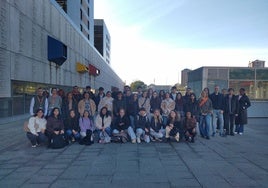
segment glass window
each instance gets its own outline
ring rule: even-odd
[[[268,80],[268,69],[256,69],[256,79],[259,80]]]
[[[256,99],[267,100],[268,100],[268,81],[257,81],[256,94]]]
[[[232,79],[237,79],[237,80],[241,79],[246,80],[250,79],[254,80],[255,78],[255,69],[248,69],[237,68],[233,69],[230,69],[229,72],[229,78]]]
[[[254,85],[254,81],[230,81],[229,83],[229,87],[234,89],[235,93],[235,94],[239,94],[239,90],[240,88],[244,88],[246,90],[246,94],[250,97],[248,98],[255,99],[255,93],[256,91]]]

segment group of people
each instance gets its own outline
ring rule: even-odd
[[[244,125],[247,124],[247,108],[251,105],[249,99],[245,93],[245,89],[241,88],[238,95],[234,95],[234,89],[229,88],[227,92],[220,93],[219,86],[215,86],[214,92],[210,95],[208,87],[204,89],[198,99],[191,88],[187,88],[185,95],[177,91],[176,87],[172,87],[170,92],[166,92],[162,90],[158,92],[151,88],[142,91],[141,87],[138,87],[137,91],[132,92],[129,86],[125,86],[123,91],[112,92],[110,91],[104,92],[104,88],[100,87],[95,95],[91,90],[91,86],[87,86],[82,95],[78,87],[74,85],[73,90],[65,95],[63,90],[51,89],[51,95],[45,95],[42,88],[37,88],[37,95],[32,98],[30,106],[30,113],[32,116],[28,122],[28,127],[27,136],[33,147],[43,143],[48,143],[48,146],[52,143],[55,136],[61,135],[67,143],[78,142],[88,136],[89,132],[96,137],[99,143],[108,143],[112,141],[139,143],[143,141],[147,143],[151,141],[168,142],[172,140],[178,142],[182,140],[193,142],[198,131],[201,137],[208,139],[216,134],[218,128],[220,136],[233,135],[238,134],[242,135],[244,131]]]

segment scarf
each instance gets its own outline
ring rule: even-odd
[[[200,108],[202,106],[207,102],[208,98],[209,97],[204,97],[206,98],[202,98],[199,104]]]

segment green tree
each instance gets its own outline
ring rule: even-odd
[[[132,91],[137,91],[137,89],[140,85],[141,86],[143,90],[147,88],[147,85],[142,81],[138,80],[136,81],[135,81],[130,84],[131,90]]]

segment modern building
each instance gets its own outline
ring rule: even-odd
[[[81,30],[63,10],[55,0],[37,1],[17,1],[1,0],[0,9],[0,89],[0,120],[4,117],[11,119],[21,115],[29,114],[29,106],[31,98],[39,86],[49,90],[53,87],[61,88],[66,92],[70,91],[75,84],[82,89],[89,84],[93,89],[99,88],[101,85],[106,91],[116,88],[122,90],[124,85],[123,81],[120,78],[108,64]],[[91,1],[80,0],[80,1],[74,0],[89,6]],[[67,5],[67,13],[68,11],[68,3]]]
[[[226,88],[233,88],[237,95],[240,88],[245,88],[247,94],[254,105],[249,109],[250,113],[248,114],[252,117],[268,117],[268,113],[267,109],[268,105],[268,68],[244,67],[201,67],[188,73],[188,86],[192,88],[198,97],[201,92],[203,88],[208,87],[211,93],[212,91],[213,93],[215,85],[219,85],[221,89]]]
[[[69,17],[70,17],[73,22],[80,30],[93,46],[94,44],[94,0],[56,0],[58,3]]]
[[[104,58],[107,63],[110,64],[110,54],[111,38],[109,32],[103,19],[94,19],[94,45],[95,47]]]
[[[256,61],[253,61],[249,63],[249,67],[260,68],[264,68],[265,66],[265,61],[258,60],[254,60]]]
[[[188,80],[188,72],[192,71],[189,69],[183,69],[181,72],[181,85],[183,86],[187,86]]]

